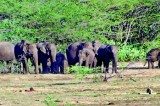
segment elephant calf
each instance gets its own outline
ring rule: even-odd
[[[152,49],[147,53],[146,57],[146,61],[144,65],[145,66],[148,61],[148,69],[150,69],[152,64],[152,70],[154,67],[154,62],[157,61],[158,61],[158,66],[160,69],[160,48],[155,48],[153,49]]]
[[[65,66],[66,56],[62,53],[60,52],[56,54],[56,62],[53,68],[54,68],[54,70],[55,74],[59,73],[64,74],[64,70]]]
[[[78,54],[79,58],[79,65],[82,66],[85,62],[85,66],[86,66],[90,68],[97,66],[96,65],[97,59],[96,61],[95,53],[93,52],[94,51],[88,48],[83,48],[83,49],[79,51],[79,56]]]

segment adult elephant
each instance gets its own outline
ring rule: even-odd
[[[152,65],[152,69],[154,69],[154,62],[157,61],[158,61],[158,66],[160,69],[160,48],[153,48],[155,49],[151,49],[147,54],[146,57],[146,61],[144,65],[145,66],[148,61],[148,68],[150,69]]]
[[[1,42],[0,43],[0,61],[6,61],[7,63],[7,64],[11,62],[15,59],[14,48],[15,47],[12,43],[3,41]],[[10,70],[11,72],[11,69]]]
[[[78,58],[79,50],[82,50],[83,48],[83,43],[79,42],[75,42],[75,43],[69,45],[66,50],[66,54],[68,61],[69,66],[75,65],[75,64],[79,62],[79,56]]]
[[[14,48],[15,47],[12,43],[3,41],[1,42],[0,43],[0,61],[13,61],[15,59]]]
[[[29,72],[28,61],[29,58],[33,64],[35,68],[34,70],[35,74],[38,74],[39,73],[38,68],[38,51],[36,45],[37,44],[27,42],[26,40],[21,40],[21,42],[15,45],[14,52],[15,56],[17,60],[17,61],[22,62],[23,66],[23,70],[24,74],[30,73]]]
[[[97,63],[97,58],[96,60],[95,54],[92,49],[86,48],[81,49],[83,50],[79,50],[79,56],[78,54],[79,58],[79,65],[82,66],[84,62],[85,66],[86,66],[90,68],[95,67]]]
[[[97,61],[97,66],[101,66],[103,62],[104,65],[106,74],[110,72],[108,72],[109,68],[109,62],[112,61],[112,73],[115,73],[113,72],[117,73],[117,63],[118,59],[117,58],[118,50],[118,46],[117,46],[106,44],[105,45],[100,43],[101,42],[95,41],[97,42],[93,42],[94,51],[96,55]]]
[[[39,65],[42,64],[42,72],[41,71],[41,70],[39,71],[44,74],[51,73],[56,73],[56,71],[54,67],[55,67],[56,57],[56,51],[57,53],[56,45],[52,43],[44,42],[40,42],[42,43],[37,44],[38,52],[38,59]],[[50,69],[48,65],[47,66],[48,59],[49,59],[51,63],[51,67]],[[50,70],[51,69],[51,72]]]

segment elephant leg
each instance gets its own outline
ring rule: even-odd
[[[148,60],[148,69],[150,69],[151,65],[150,67],[151,63],[150,60],[149,62]]]
[[[29,69],[26,58],[25,58],[22,63],[23,65],[23,70],[24,74],[28,74],[29,73]]]
[[[154,62],[151,62],[152,68],[153,70],[154,68]]]
[[[160,59],[158,62],[158,68],[160,68]]]
[[[46,64],[42,64],[42,72],[43,74],[47,74],[50,73],[49,68]]]
[[[95,57],[93,64],[94,69],[95,68],[97,64],[97,59]]]
[[[39,64],[42,64],[42,74],[46,74],[50,73],[49,66],[48,68],[47,61],[48,63],[47,57],[46,57],[42,55],[42,56],[39,57]]]
[[[107,61],[104,61],[105,72],[105,76],[104,81],[107,81],[107,76],[109,73],[108,69],[109,67],[109,60],[105,60]]]
[[[89,57],[87,57],[85,62],[85,66],[89,68],[91,68],[89,62]]]
[[[112,75],[114,72],[117,73],[117,63],[114,59],[112,62]]]
[[[38,69],[39,73],[42,73],[40,62],[38,59]]]
[[[58,64],[55,60],[55,62],[52,62],[51,65],[51,73],[52,73],[56,74],[59,73],[59,62]]]
[[[60,65],[60,73],[63,74],[64,74],[64,63],[63,61]]]
[[[107,60],[108,61],[104,62],[105,67],[106,69],[105,68],[106,73],[109,73],[108,69],[109,71],[109,62],[111,61]]]

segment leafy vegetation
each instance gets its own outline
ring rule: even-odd
[[[73,73],[74,71],[75,75],[75,78],[81,79],[84,78],[89,74],[100,72],[100,68],[99,67],[95,68],[90,68],[83,66],[73,66],[68,69],[70,70],[67,70],[67,73]],[[96,76],[95,75],[95,77],[96,77]]]
[[[42,40],[47,40],[56,44],[57,44],[58,50],[64,52],[64,51],[68,44],[77,41],[91,41],[96,39],[103,43],[118,44],[120,49],[119,50],[119,61],[127,61],[139,59],[144,58],[146,53],[151,48],[156,47],[160,47],[159,26],[160,22],[160,18],[159,13],[160,9],[159,7],[160,3],[159,0],[106,0],[45,0],[1,0],[0,3],[0,40],[10,41],[14,43],[18,42],[22,39],[26,39],[32,42],[38,42]]]

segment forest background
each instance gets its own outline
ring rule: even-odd
[[[57,44],[58,51],[65,52],[65,48],[71,43],[78,41],[83,41],[81,42],[97,40],[105,44],[119,45],[118,61],[135,61],[139,60],[144,61],[146,54],[151,48],[160,48],[160,0],[1,0],[0,3],[0,40],[7,41],[11,42],[15,44],[19,42],[23,39],[33,42],[37,43],[44,40]]]

